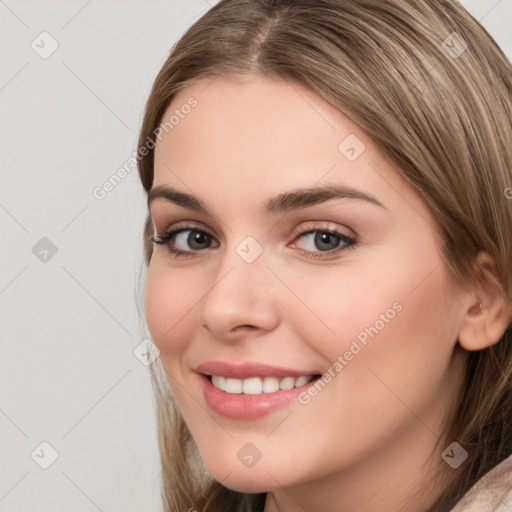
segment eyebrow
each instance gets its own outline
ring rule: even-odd
[[[386,207],[375,197],[367,193],[349,186],[332,184],[320,187],[295,189],[278,195],[268,200],[264,206],[264,211],[267,215],[272,214],[283,213],[304,208],[322,203],[332,199],[342,198],[363,200],[386,209]],[[179,191],[173,187],[163,186],[157,186],[149,191],[147,203],[149,207],[152,202],[158,199],[162,199],[198,213],[213,216],[213,214],[203,201],[191,194]]]

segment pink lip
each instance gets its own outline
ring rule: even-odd
[[[195,368],[195,372],[207,375],[214,375],[242,379],[259,376],[261,377],[272,376],[279,378],[290,376],[296,377],[321,374],[319,371],[288,369],[283,367],[269,366],[262,363],[245,363],[237,365],[221,361],[210,361],[202,364]]]
[[[319,374],[319,372],[301,371],[252,363],[246,363],[238,365],[218,361],[201,364],[195,370],[199,375],[205,399],[210,408],[215,412],[230,419],[251,420],[260,418],[286,406],[296,401],[299,394],[314,384],[314,380],[301,387],[256,395],[234,394],[223,391],[214,387],[210,380],[209,375],[218,375],[227,377],[243,379],[258,376],[262,377],[271,376],[282,378],[289,376],[299,377]]]

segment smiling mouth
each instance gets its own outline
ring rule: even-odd
[[[273,393],[280,391],[286,391],[295,388],[302,387],[320,377],[320,375],[308,375],[295,377],[291,376],[280,378],[271,376],[259,377],[252,377],[244,379],[240,379],[214,375],[207,375],[207,377],[215,388],[230,394],[238,394],[255,395]]]

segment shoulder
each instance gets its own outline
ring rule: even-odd
[[[483,476],[467,493],[452,510],[452,512],[510,512],[512,509],[512,454],[497,466]]]

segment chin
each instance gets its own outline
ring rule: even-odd
[[[228,489],[241,493],[257,494],[267,492],[276,488],[276,481],[266,472],[264,466],[258,470],[255,468],[240,469],[226,466],[216,467],[211,469],[207,466],[208,473],[218,482]]]
[[[271,490],[268,485],[264,485],[256,481],[252,482],[247,480],[243,480],[237,479],[233,482],[229,479],[221,483],[223,486],[229,489],[240,493],[257,494],[267,492]]]

